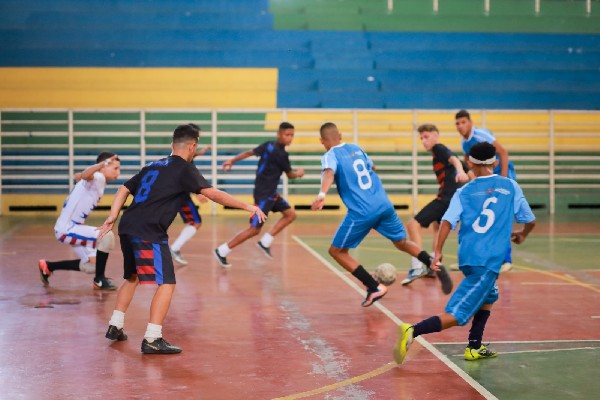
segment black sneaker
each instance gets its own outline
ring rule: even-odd
[[[256,243],[258,244],[257,245],[268,258],[273,259],[272,255],[270,251],[270,247],[265,247],[260,241]]]
[[[44,286],[48,286],[49,282],[48,278],[52,275],[52,271],[49,270],[46,260],[42,259],[41,258],[38,262],[39,271],[40,275],[40,279],[42,282]]]
[[[111,281],[108,278],[104,277],[97,280],[95,277],[93,280],[93,288],[96,290],[100,290],[113,291],[117,289],[117,286],[113,285]]]
[[[439,271],[435,271],[438,278],[440,280],[442,292],[445,294],[449,294],[452,292],[453,286],[453,282],[448,272],[444,266],[440,264],[438,266],[440,270]]]
[[[218,249],[215,249],[213,253],[215,256],[215,257],[221,266],[225,268],[230,268],[231,266],[232,265],[228,263],[226,257],[221,256],[219,253]]]
[[[128,339],[128,337],[125,333],[123,329],[124,328],[117,328],[117,327],[113,325],[109,325],[109,327],[105,335],[106,338],[112,340],[120,341],[124,341]]]
[[[145,338],[142,342],[141,349],[142,353],[147,354],[172,354],[181,353],[182,349],[178,347],[172,345],[162,338],[158,338],[152,342],[148,342]]]

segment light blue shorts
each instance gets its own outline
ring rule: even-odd
[[[498,300],[498,288],[496,284],[498,273],[489,270],[483,267],[461,266],[460,269],[464,273],[465,277],[451,297],[446,305],[445,312],[451,314],[458,322],[460,326],[465,325],[476,312],[481,308],[483,304],[492,304]]]
[[[404,226],[395,211],[393,207],[390,207],[383,212],[376,215],[366,216],[361,215],[350,212],[346,215],[335,234],[332,245],[338,248],[356,248],[373,228],[385,237],[394,242],[406,238],[406,232]]]

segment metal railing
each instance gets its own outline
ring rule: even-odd
[[[541,0],[533,0],[534,10],[535,15],[539,15],[541,10]],[[491,0],[483,0],[484,6],[484,14],[489,16],[491,8]],[[432,0],[432,10],[435,14],[439,12],[439,0]],[[387,0],[387,5],[388,13],[394,13],[394,0]],[[591,8],[592,2],[591,0],[585,0],[586,4],[586,15],[590,16],[592,7]],[[401,0],[395,0],[398,1],[403,1]]]

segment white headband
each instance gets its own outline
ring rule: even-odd
[[[495,160],[496,162],[496,157],[491,158],[486,160],[478,160],[473,157],[474,156],[469,155],[469,162],[470,160],[473,164],[484,165],[489,165],[494,164]]]

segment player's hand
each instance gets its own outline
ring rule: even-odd
[[[255,206],[250,206],[249,212],[250,210],[251,214],[251,218],[254,218],[254,216],[257,216],[260,223],[262,223],[266,221],[267,220],[267,216],[264,213],[259,207]]]
[[[311,210],[321,210],[323,207],[325,202],[325,198],[318,197],[312,202],[311,206]]]
[[[115,219],[110,216],[105,220],[105,222],[99,227],[95,229],[99,231],[99,234],[97,240],[99,240],[103,237],[110,231],[111,231],[114,225],[115,221]]]
[[[117,157],[118,159],[118,155],[115,154],[109,158],[101,162],[102,166],[109,166]]]
[[[524,242],[526,238],[526,236],[522,233],[524,232],[513,232],[511,235],[511,241],[515,243],[516,244],[520,244]]]
[[[436,254],[431,264],[430,268],[435,271],[440,271],[439,265],[442,264],[443,254]]]
[[[469,176],[464,172],[458,172],[456,176],[456,182],[459,183],[463,183],[468,181],[469,180]]]
[[[208,198],[205,196],[201,194],[196,194],[196,196],[197,200],[201,203],[206,203],[208,202]]]
[[[305,172],[303,168],[299,168],[295,170],[296,174],[297,179],[298,178],[302,178],[304,176]]]
[[[234,163],[230,160],[223,162],[222,167],[223,171],[227,172],[228,171],[232,168],[233,164]]]

